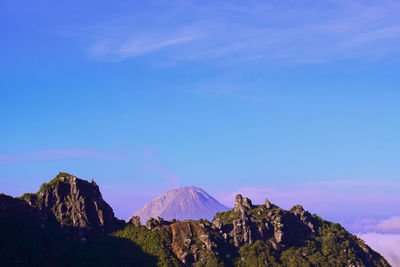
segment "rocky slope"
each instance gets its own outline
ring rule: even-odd
[[[112,209],[102,198],[98,186],[65,173],[60,173],[54,180],[42,186],[37,194],[25,194],[19,198],[14,198],[0,194],[0,266],[91,266],[326,266],[389,266],[385,259],[366,245],[363,241],[352,235],[338,224],[325,221],[316,215],[312,215],[300,206],[295,206],[289,211],[282,209],[266,200],[264,205],[255,205],[247,198],[237,195],[235,205],[232,210],[217,213],[211,222],[206,219],[178,221],[174,219],[167,221],[159,217],[150,219],[142,227],[139,216],[132,217],[127,224],[115,218]]]
[[[179,220],[192,219],[198,219],[202,218],[211,220],[217,212],[225,211],[229,209],[223,205],[200,188],[194,187],[184,187],[168,191],[168,192],[156,198],[137,211],[133,216],[139,216],[143,224],[150,218],[161,217],[168,220],[174,218]]]

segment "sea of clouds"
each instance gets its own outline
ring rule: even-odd
[[[400,267],[400,216],[396,216],[383,220],[375,220],[365,219],[359,222],[360,232],[356,235],[364,240],[369,246],[378,252],[388,260],[390,264],[394,267]]]

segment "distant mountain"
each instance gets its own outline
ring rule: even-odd
[[[201,218],[211,220],[217,212],[226,211],[230,209],[223,205],[203,190],[193,186],[191,187],[184,187],[168,191],[167,193],[156,198],[135,212],[134,216],[139,216],[142,223],[144,223],[149,219],[159,217],[169,220],[174,218],[179,220],[192,219],[196,220]]]

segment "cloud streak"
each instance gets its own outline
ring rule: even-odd
[[[95,28],[96,37],[90,50],[96,58],[108,60],[122,60],[157,53],[158,60],[174,62],[190,61],[215,62],[227,65],[259,62],[271,64],[282,62],[294,64],[322,63],[348,59],[394,56],[398,54],[400,48],[391,44],[400,42],[400,19],[397,15],[400,11],[400,6],[394,1],[387,0],[372,3],[373,2],[358,1],[329,1],[295,5],[285,1],[274,1],[270,2],[260,1],[227,3],[223,2],[202,3],[195,1],[188,3],[174,2],[160,10],[152,8],[150,13],[137,16],[124,16]]]
[[[126,41],[122,41],[121,43],[110,41],[104,40],[94,44],[90,50],[94,56],[99,58],[108,59],[119,61],[134,57],[153,53],[164,49],[169,47],[178,46],[195,40],[201,37],[194,35],[178,35],[171,37],[160,38],[159,36],[153,36],[150,34],[142,34],[141,36],[137,36]]]

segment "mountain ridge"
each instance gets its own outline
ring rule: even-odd
[[[111,207],[102,199],[100,190],[94,181],[89,182],[65,173],[60,173],[55,179],[43,185],[37,193],[25,194],[17,199],[0,193],[0,266],[81,266],[83,261],[87,266],[245,266],[351,266],[390,266],[388,262],[378,253],[373,250],[362,240],[346,231],[340,224],[329,222],[304,210],[300,204],[289,210],[284,210],[266,200],[264,204],[254,206],[250,199],[237,194],[234,209],[215,214],[211,222],[207,219],[176,221],[167,221],[159,217],[149,219],[143,227],[137,218],[126,223],[115,218]]]

